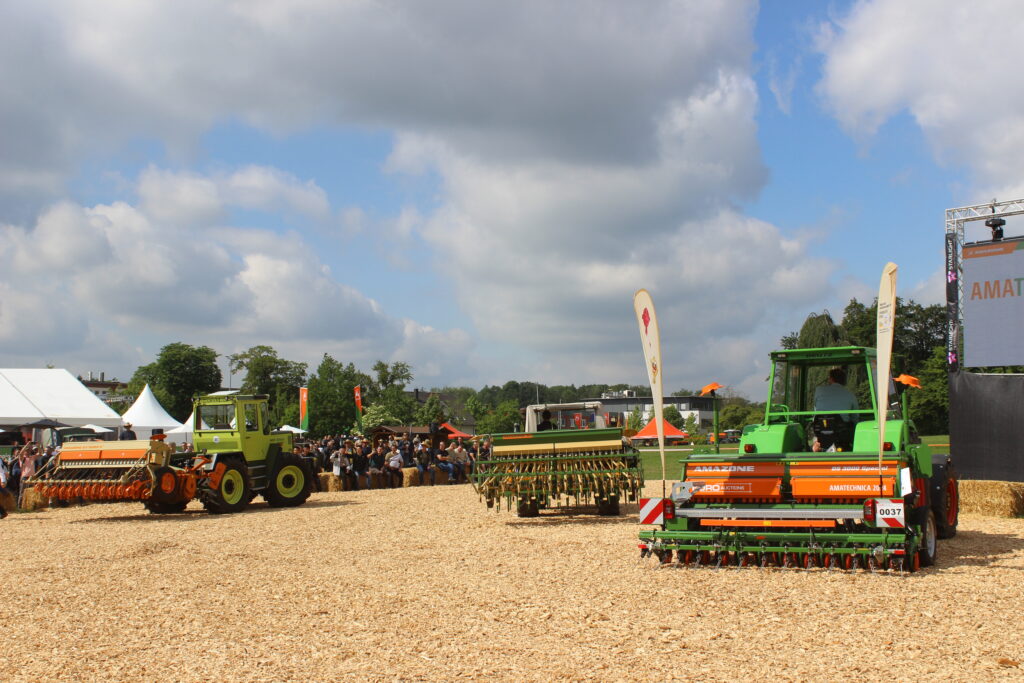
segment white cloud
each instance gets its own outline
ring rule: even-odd
[[[981,3],[965,3],[954,0],[872,0],[854,4],[845,16],[823,27],[817,46],[825,57],[824,74],[818,88],[836,117],[847,130],[860,137],[871,136],[887,119],[907,110],[927,136],[937,157],[943,162],[966,165],[974,171],[980,197],[1014,198],[1024,193],[1024,181],[1016,170],[1024,148],[1024,90],[1014,85],[1024,54],[1024,44],[1012,33],[1021,23],[1021,4],[1015,0],[993,0]]]
[[[181,339],[231,352],[264,342],[300,354],[297,358],[314,364],[325,351],[367,367],[376,359],[406,358],[395,353],[415,351],[434,375],[461,373],[474,346],[462,330],[440,331],[389,315],[353,286],[337,281],[299,234],[219,226],[213,222],[249,199],[230,190],[236,173],[211,177],[149,168],[140,175],[138,206],[123,202],[85,207],[65,201],[43,212],[33,227],[0,226],[0,336],[8,362],[44,364],[57,354],[66,359],[96,359],[96,345],[107,345],[109,363],[137,363],[140,354],[132,351],[125,340],[154,338],[160,340],[150,354],[169,341]],[[135,368],[124,365],[117,371],[126,376]],[[278,172],[270,168],[262,177],[278,177]],[[181,200],[178,212],[169,198]],[[285,186],[307,187],[289,181]]]
[[[228,346],[252,337],[314,362],[324,350],[340,357],[409,358],[425,377],[505,380],[521,369],[542,381],[631,380],[642,378],[628,298],[641,285],[654,290],[666,329],[666,343],[679,383],[697,384],[709,372],[722,382],[739,383],[794,317],[828,294],[831,263],[810,261],[801,239],[737,212],[735,203],[756,196],[767,179],[756,137],[757,91],[750,76],[755,3],[653,3],[529,1],[508,3],[370,1],[210,2],[191,5],[110,2],[75,5],[44,1],[0,7],[0,130],[19,130],[17,138],[0,137],[0,177],[37,178],[38,192],[74,170],[79,159],[108,154],[139,138],[162,141],[177,165],[187,169],[199,136],[221,121],[243,121],[275,134],[338,125],[390,131],[396,143],[386,168],[396,173],[437,174],[438,195],[430,206],[409,207],[389,218],[355,205],[334,213],[322,185],[263,165],[202,173],[149,167],[138,178],[138,201],[68,207],[68,222],[105,245],[89,264],[73,264],[59,284],[67,295],[135,339],[141,329],[200,335],[215,329]],[[487,345],[505,348],[484,368],[467,333],[391,316],[361,292],[331,276],[300,234],[286,236],[225,226],[232,207],[300,217],[300,224],[332,222],[347,239],[373,232],[400,265],[404,251],[428,244],[440,271],[454,283],[458,306]],[[41,221],[21,221],[8,239],[25,241],[44,227]],[[0,187],[0,217],[13,203],[14,185]]]

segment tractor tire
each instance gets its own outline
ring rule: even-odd
[[[598,507],[598,515],[603,516],[618,516],[621,514],[619,500],[618,496],[611,496],[604,500],[599,500],[597,507]]]
[[[521,500],[518,502],[517,511],[517,516],[524,518],[531,518],[539,516],[539,505],[537,500]]]
[[[263,495],[269,506],[274,507],[295,507],[303,504],[310,497],[312,480],[309,469],[302,459],[292,454],[287,453],[279,456],[277,464],[265,490]]]
[[[922,530],[922,535],[921,544],[918,552],[920,560],[920,566],[924,567],[933,566],[935,563],[937,555],[937,526],[934,510],[929,509]]]
[[[957,531],[959,511],[959,499],[958,480],[951,463],[942,456],[943,462],[933,464],[933,475],[930,482],[931,506],[935,516],[937,535],[938,539],[946,539],[954,537]]]
[[[248,505],[251,499],[251,490],[247,470],[243,460],[237,456],[228,456],[221,459],[218,464],[223,463],[226,468],[216,489],[205,489],[201,497],[204,508],[209,512],[215,514],[231,513],[240,511]]]
[[[153,475],[155,483],[152,493],[151,500],[156,503],[165,504],[175,503],[180,496],[177,491],[178,483],[175,472],[171,467],[165,466],[161,466],[154,470]]]
[[[153,500],[147,500],[143,502],[145,507],[151,514],[171,514],[183,512],[187,508],[188,501],[169,503],[165,503]]]

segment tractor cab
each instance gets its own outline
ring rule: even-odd
[[[877,448],[877,416],[875,400],[876,353],[874,349],[862,347],[835,347],[829,348],[784,350],[771,353],[772,371],[769,381],[770,391],[763,424],[746,431],[741,440],[740,453],[845,452]],[[902,421],[902,411],[891,380],[888,419]]]

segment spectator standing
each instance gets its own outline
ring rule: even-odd
[[[390,487],[394,488],[402,485],[403,477],[402,469],[404,465],[404,461],[401,453],[397,445],[393,445],[392,449],[385,465],[385,471],[388,477]]]
[[[8,471],[5,463],[1,457],[0,460],[0,495],[7,496],[11,495],[7,488],[9,479]],[[7,518],[8,514],[5,508],[0,504],[0,519]]]
[[[119,436],[119,440],[137,440],[137,436],[135,432],[132,428],[134,426],[129,422],[124,424],[124,428]]]
[[[333,474],[338,477],[341,478],[345,472],[349,469],[351,464],[343,448],[338,448],[330,455],[330,460]]]
[[[19,454],[20,476],[20,480],[18,506],[20,509],[26,488],[26,480],[35,475],[38,454],[38,448],[33,441],[29,441],[21,450]]]

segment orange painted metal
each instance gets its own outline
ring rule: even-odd
[[[769,479],[741,479],[733,478],[713,479],[702,477],[704,485],[701,489],[694,492],[694,499],[717,498],[746,498],[755,497],[772,499],[781,497],[781,477]]]
[[[226,466],[222,463],[218,463],[209,475],[210,488],[216,491],[219,487],[220,481],[223,475],[226,470]]]
[[[799,477],[793,476],[791,480],[792,493],[794,498],[805,498],[809,497],[820,498],[855,497],[859,496],[868,497],[876,496],[883,497],[889,497],[893,495],[895,484],[895,477],[882,477],[882,490],[880,490],[878,477]]]
[[[696,480],[706,477],[722,478],[781,477],[784,473],[784,467],[783,463],[759,462],[724,462],[720,463],[687,463],[686,468],[686,478]]]
[[[859,460],[857,461],[832,461],[798,462],[790,463],[790,476],[820,476],[824,477],[873,476],[878,477],[879,469],[877,461]],[[891,460],[887,460],[882,462],[882,476],[895,476],[898,470],[899,462]]]
[[[116,442],[86,442],[67,446],[59,455],[60,461],[99,460],[136,460],[144,458],[149,451],[148,442],[143,446],[129,448],[116,445]]]

